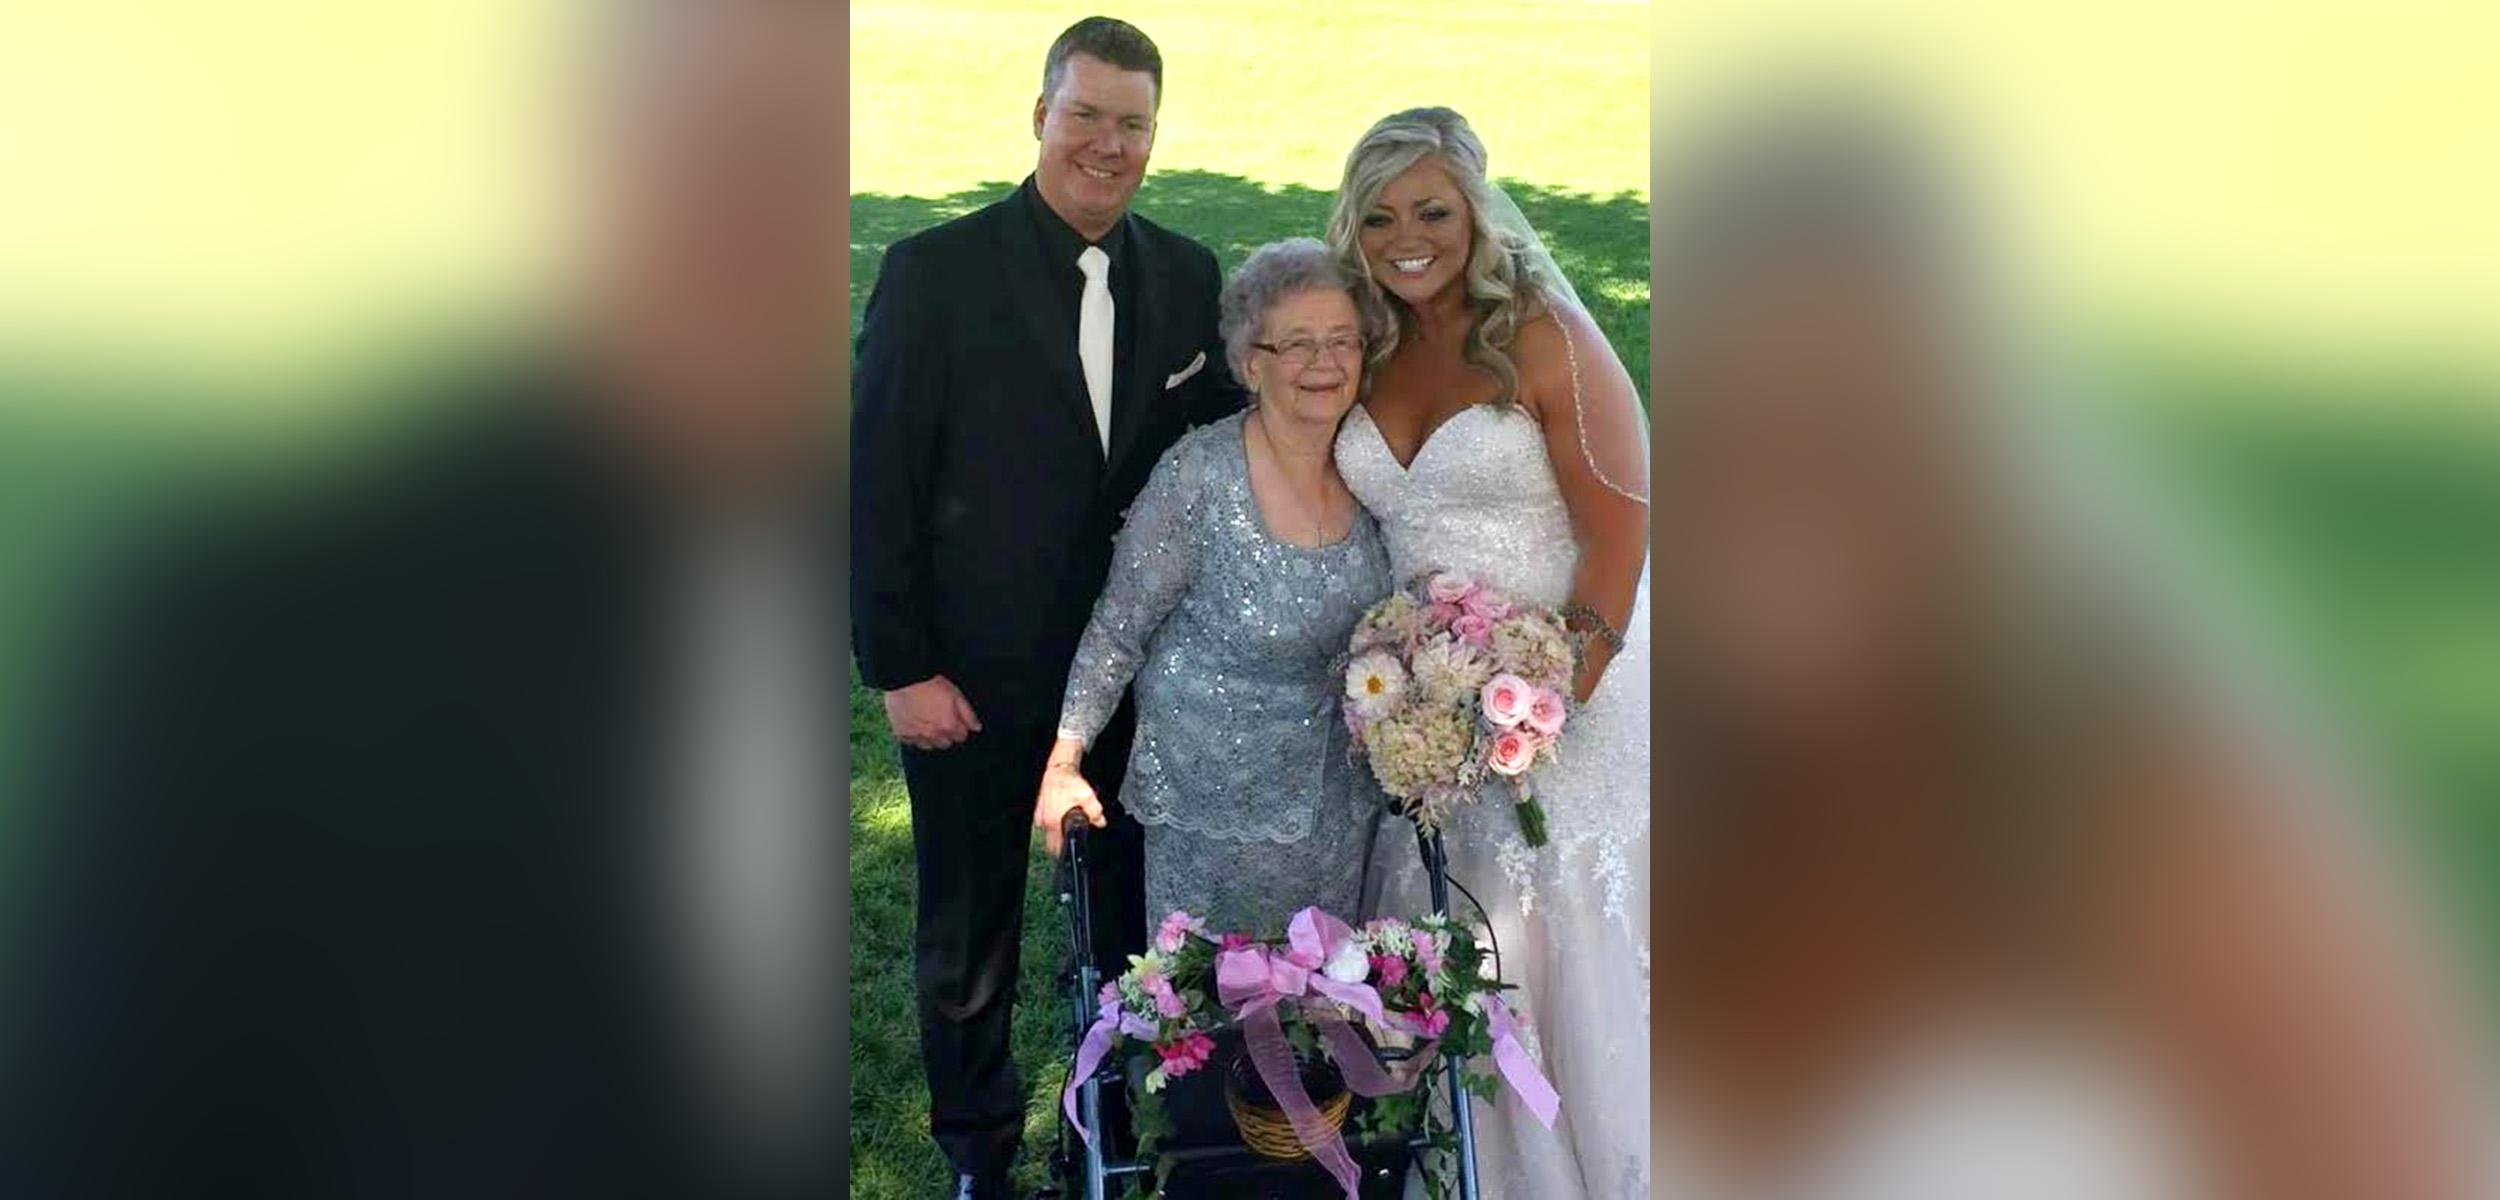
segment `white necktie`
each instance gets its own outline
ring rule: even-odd
[[[1086,279],[1080,307],[1079,355],[1096,422],[1106,457],[1109,448],[1113,386],[1114,302],[1108,286],[1109,257],[1100,247],[1088,246],[1079,257],[1078,264]]]

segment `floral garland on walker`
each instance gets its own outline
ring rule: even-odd
[[[1500,981],[1469,927],[1438,913],[1412,921],[1380,918],[1357,929],[1313,906],[1294,915],[1282,940],[1256,941],[1242,934],[1209,935],[1202,920],[1182,910],[1163,918],[1149,953],[1131,957],[1128,970],[1100,990],[1098,1018],[1087,1032],[1063,1091],[1063,1112],[1081,1136],[1093,1138],[1076,1116],[1077,1091],[1113,1051],[1153,1054],[1156,1061],[1135,1098],[1142,1142],[1160,1115],[1158,1094],[1172,1081],[1205,1067],[1214,1049],[1213,1030],[1232,1021],[1245,1027],[1245,1053],[1293,1126],[1298,1142],[1355,1198],[1358,1174],[1336,1125],[1322,1119],[1302,1085],[1295,1054],[1326,1054],[1354,1093],[1374,1098],[1379,1124],[1422,1122],[1437,1147],[1452,1144],[1432,1114],[1433,1060],[1442,1051],[1491,1064],[1490,1071],[1461,1072],[1466,1089],[1489,1100],[1505,1083],[1550,1130],[1561,1100],[1519,1044]],[[1379,1043],[1415,1047],[1414,1055],[1387,1067],[1352,1026],[1358,1019]],[[1445,1183],[1429,1155],[1423,1164],[1432,1195],[1444,1195]]]

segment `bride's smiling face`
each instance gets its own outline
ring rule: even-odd
[[[1360,218],[1358,239],[1368,270],[1382,287],[1410,305],[1418,305],[1462,280],[1472,248],[1473,216],[1462,187],[1443,164],[1427,156],[1385,185],[1372,208]]]

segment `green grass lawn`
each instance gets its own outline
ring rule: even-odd
[[[1266,241],[1321,233],[1346,150],[1373,120],[1401,107],[1444,103],[1465,113],[1489,146],[1492,167],[1545,238],[1636,380],[1646,385],[1648,284],[1647,9],[1642,5],[1523,2],[1436,4],[1425,21],[1411,4],[1290,1],[1258,6],[1149,2],[1110,10],[1155,37],[1165,59],[1165,95],[1151,170],[1134,203],[1137,211],[1208,246],[1227,270]],[[1033,166],[1030,116],[1047,44],[1083,11],[1026,0],[1006,3],[856,4],[852,7],[852,311],[854,330],[884,250],[894,240],[997,199]],[[852,1195],[879,1200],[938,1195],[948,1169],[929,1140],[910,981],[911,874],[909,810],[877,698],[855,691],[852,706]],[[1028,883],[1024,978],[1014,1051],[1029,1095],[1023,1184],[1040,1182],[1068,1047],[1053,977],[1066,957],[1063,923],[1038,849]]]

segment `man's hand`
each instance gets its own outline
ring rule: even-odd
[[[890,726],[900,743],[920,750],[935,750],[955,747],[983,729],[970,704],[952,682],[942,675],[884,693],[883,699]]]
[[[1059,857],[1063,848],[1063,827],[1067,813],[1082,810],[1094,828],[1105,828],[1107,821],[1097,795],[1074,762],[1054,761],[1045,770],[1037,797],[1034,824],[1042,830],[1046,849],[1053,858]]]

